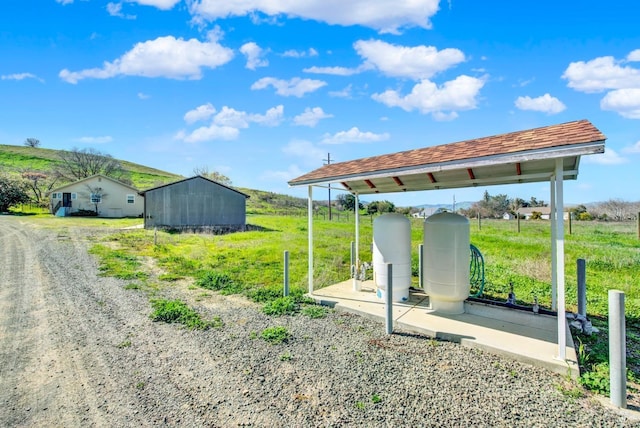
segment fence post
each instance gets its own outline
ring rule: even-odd
[[[391,263],[387,263],[387,279],[385,300],[386,328],[386,334],[392,334],[393,330],[393,292],[392,275],[393,269]]]
[[[568,216],[569,234],[570,236],[572,233],[572,213],[570,212],[568,212]]]
[[[609,290],[608,295],[609,315],[608,313],[609,333],[609,354],[610,376],[610,400],[613,405],[620,408],[626,408],[626,360],[625,323],[624,292],[617,290]]]
[[[638,239],[640,239],[640,212],[638,212],[637,215],[637,231]]]
[[[481,230],[481,219],[479,211],[477,214],[477,218],[478,230]]]
[[[586,264],[585,259],[577,259],[577,297],[578,315],[586,316]]]
[[[284,289],[283,294],[285,297],[289,295],[289,251],[285,250],[284,253]]]
[[[521,231],[521,222],[520,215],[518,214],[516,214],[517,218],[517,232],[520,233]]]
[[[158,245],[157,244],[157,228],[158,227],[154,228],[154,246]]]

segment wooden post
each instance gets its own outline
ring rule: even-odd
[[[520,216],[519,214],[516,214],[517,218],[517,232],[520,233],[521,229]]]
[[[480,214],[478,211],[477,216],[478,230],[481,230],[481,219]]]
[[[568,232],[570,236],[572,233],[572,213],[570,212],[568,212],[568,222],[569,228]]]
[[[637,231],[638,239],[640,239],[640,212],[638,212],[637,217]]]

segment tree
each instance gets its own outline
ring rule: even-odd
[[[351,211],[355,211],[355,196],[351,194],[340,194],[337,198],[337,204],[341,206],[344,210]],[[364,208],[361,202],[358,202],[358,209],[360,210]]]
[[[226,186],[231,186],[232,182],[230,178],[219,172],[215,171],[209,171],[208,167],[203,166],[201,167],[197,167],[193,169],[194,175],[199,175]]]
[[[28,147],[37,148],[40,146],[40,142],[38,139],[34,138],[27,138],[24,142],[23,144]]]
[[[33,196],[33,201],[37,204],[46,206],[45,196],[53,187],[58,180],[58,178],[55,174],[30,170],[24,170],[20,173],[26,186],[31,192]]]
[[[367,212],[370,216],[376,213],[395,212],[396,210],[395,205],[391,202],[384,200],[386,201],[374,201],[370,202],[367,206]]]
[[[119,161],[108,154],[105,154],[92,148],[86,149],[73,148],[71,151],[62,151],[58,154],[62,162],[61,168],[58,171],[59,175],[70,181],[77,181],[97,174],[101,174],[118,180],[125,183],[130,184],[130,180],[126,172]]]
[[[6,212],[12,206],[22,203],[29,202],[29,198],[22,184],[18,181],[13,180],[9,178],[0,176],[0,212]]]

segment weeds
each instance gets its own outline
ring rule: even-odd
[[[319,305],[311,305],[303,308],[301,312],[302,312],[302,314],[312,319],[316,319],[323,318],[328,314],[327,308]]]
[[[183,302],[179,300],[152,300],[152,305],[154,310],[150,316],[153,321],[160,321],[168,323],[179,323],[184,325],[190,329],[204,330],[210,328],[220,328],[224,325],[222,321],[219,317],[215,317],[210,321],[202,320],[199,314],[194,310],[189,307]]]
[[[267,303],[263,307],[263,312],[267,315],[275,316],[292,315],[299,311],[299,306],[294,298],[290,296],[277,298]]]
[[[279,344],[283,343],[288,342],[291,337],[291,333],[283,326],[277,326],[275,327],[270,327],[263,330],[261,334],[261,338],[266,341],[272,344]]]

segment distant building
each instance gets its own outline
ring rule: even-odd
[[[526,220],[530,220],[534,212],[540,213],[541,219],[548,220],[550,219],[550,215],[551,209],[548,205],[544,207],[522,207],[517,210],[517,214]],[[569,220],[569,214],[566,210],[563,215],[564,220]]]
[[[417,218],[426,218],[434,214],[442,211],[443,209],[439,207],[433,207],[429,208],[424,208],[422,209],[418,212],[412,214],[412,217]]]
[[[155,227],[164,228],[209,230],[215,232],[222,232],[244,230],[246,225],[246,200],[249,196],[234,189],[201,176],[196,176],[139,192],[144,196],[145,203],[144,210],[144,225],[146,229]]]
[[[54,189],[50,193],[50,211],[57,216],[66,216],[83,211],[92,211],[101,217],[121,218],[126,217],[138,217],[142,216],[144,209],[143,197],[138,193],[138,189],[106,176],[98,174]]]
[[[509,212],[505,212],[502,217],[505,220],[510,220],[515,219],[515,215]]]

